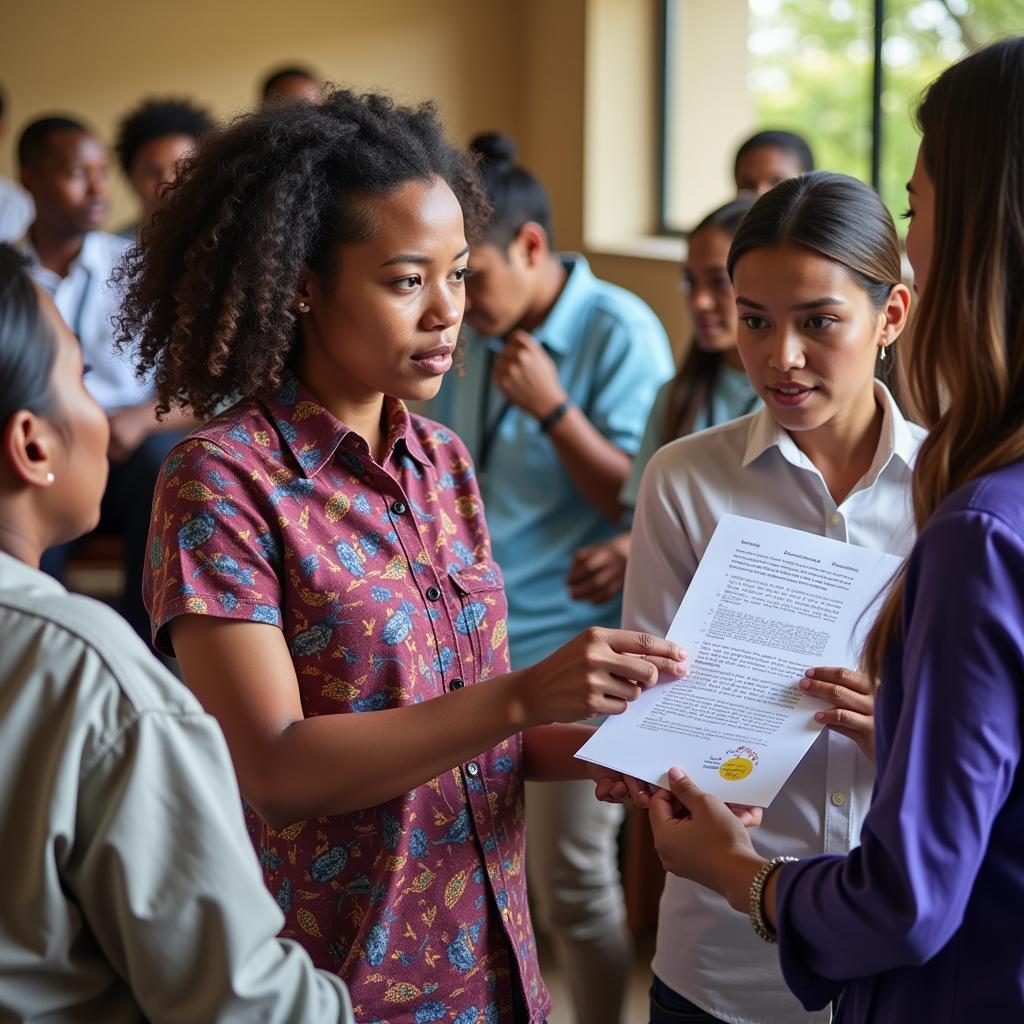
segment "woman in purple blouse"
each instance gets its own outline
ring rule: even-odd
[[[1024,772],[1021,761],[1024,724],[1024,115],[1024,36],[994,44],[950,68],[931,86],[917,114],[923,141],[909,186],[911,226],[906,244],[920,298],[909,363],[910,392],[930,429],[914,471],[914,498],[919,540],[892,588],[866,649],[866,669],[881,682],[875,706],[878,777],[859,847],[845,857],[825,855],[788,863],[760,858],[730,812],[674,768],[672,792],[659,791],[650,809],[656,843],[667,869],[718,891],[770,942],[778,941],[784,977],[808,1010],[839,1000],[838,1021],[890,1024],[1024,1020]]]
[[[636,633],[591,630],[534,667],[509,673],[505,601],[471,461],[461,441],[442,426],[409,413],[402,401],[430,398],[451,366],[464,308],[468,245],[487,210],[469,159],[446,142],[432,107],[399,108],[385,98],[338,91],[320,105],[272,105],[205,139],[154,215],[126,271],[125,337],[139,337],[141,367],[154,370],[161,400],[206,415],[229,400],[240,399],[180,444],[166,460],[154,503],[145,591],[158,646],[177,657],[185,680],[223,728],[251,815],[248,821],[268,885],[286,916],[285,932],[348,982],[357,1020],[502,1024],[541,1021],[551,1005],[538,971],[525,884],[522,778],[584,777],[574,754],[586,730],[569,722],[597,713],[617,713],[662,670],[680,675],[682,654],[675,645]]]

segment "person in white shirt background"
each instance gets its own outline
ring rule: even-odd
[[[149,620],[141,599],[141,577],[145,556],[152,496],[161,461],[194,422],[175,410],[159,422],[155,416],[155,393],[151,382],[137,379],[129,354],[120,352],[114,342],[119,295],[110,278],[131,243],[100,230],[108,215],[109,155],[102,141],[79,121],[71,117],[55,116],[35,120],[23,130],[17,150],[22,182],[34,199],[37,215],[19,246],[30,260],[30,275],[52,298],[63,319],[80,341],[87,369],[87,386],[108,416],[110,431],[109,455],[111,471],[100,522],[101,532],[121,534],[124,541],[125,588],[120,610],[142,638],[149,642]],[[60,579],[72,548],[68,544],[46,553],[43,570]]]
[[[37,568],[43,550],[95,526],[106,478],[109,420],[83,384],[82,351],[50,299],[30,280],[22,257],[9,245],[0,245],[0,649],[0,872],[0,1019],[5,1021],[206,1022],[261,1020],[271,1024],[355,1021],[345,984],[332,973],[318,971],[297,942],[276,939],[284,917],[266,887],[247,837],[228,749],[217,723],[155,659],[113,611],[93,599],[71,594]]]
[[[0,174],[0,242],[13,242],[22,237],[34,217],[34,208],[31,197],[20,185]],[[5,128],[6,99],[3,89],[0,87],[0,141],[4,138],[6,133]]]
[[[911,296],[901,281],[900,249],[890,215],[870,187],[842,175],[816,172],[783,182],[758,200],[735,234],[727,263],[737,296],[739,353],[765,408],[750,415],[664,446],[651,460],[640,487],[625,585],[623,626],[664,636],[722,514],[733,513],[904,556],[914,541],[910,473],[925,431],[907,422],[876,371],[893,363],[892,346],[905,324]],[[726,1021],[736,1024],[791,1024],[828,1021],[829,1014],[805,1012],[784,983],[776,954],[719,895],[670,874],[661,901],[651,1000],[651,1022]],[[799,685],[837,706],[817,716],[827,725],[750,836],[764,856],[843,852],[857,844],[873,781],[872,702],[870,682],[853,671],[812,667]],[[648,804],[647,786],[609,773],[597,783],[600,799],[624,799],[627,787],[639,805]]]

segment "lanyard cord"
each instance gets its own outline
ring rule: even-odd
[[[509,411],[511,404],[507,397],[502,403],[493,419],[488,423],[488,416],[492,385],[492,376],[495,351],[489,344],[487,349],[483,384],[481,392],[480,421],[484,426],[476,467],[481,474],[485,473],[500,426]]]
[[[86,304],[88,299],[93,277],[92,269],[86,268],[86,276],[78,306],[72,325],[72,329],[81,344],[82,332],[82,321]]]

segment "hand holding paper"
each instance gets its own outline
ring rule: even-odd
[[[764,807],[770,803],[826,723],[814,715],[836,710],[833,703],[815,695],[821,688],[800,689],[809,665],[854,666],[878,597],[899,565],[897,557],[779,526],[727,514],[721,519],[667,635],[690,653],[690,671],[685,680],[664,684],[642,694],[623,715],[605,722],[576,755],[665,788],[669,766],[681,764],[701,789],[726,801]],[[870,717],[870,693],[858,692],[855,674],[846,677],[842,706],[845,714]],[[864,733],[864,721],[849,719],[850,731]],[[832,685],[831,678],[814,681]]]

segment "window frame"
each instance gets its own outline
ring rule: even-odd
[[[687,231],[668,223],[667,215],[669,182],[668,167],[669,155],[668,120],[671,104],[669,92],[670,40],[674,39],[674,0],[659,0],[658,24],[660,36],[660,44],[657,64],[658,82],[657,95],[658,137],[657,168],[657,231],[659,235],[685,239]],[[884,89],[884,74],[883,49],[886,0],[873,0],[873,59],[870,109],[871,127],[870,184],[876,191],[880,191],[881,169],[884,142],[882,98]]]

